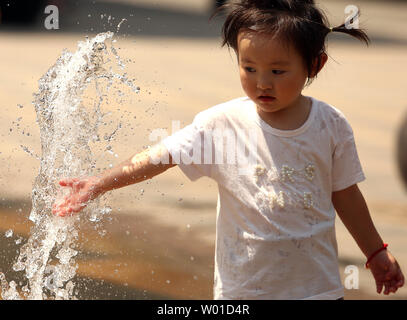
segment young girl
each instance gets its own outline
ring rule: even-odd
[[[359,160],[351,127],[338,109],[314,98],[302,95],[303,88],[315,78],[327,61],[325,38],[332,32],[346,33],[368,43],[368,36],[360,30],[346,28],[345,24],[331,29],[323,14],[312,1],[277,0],[273,1],[241,0],[219,8],[228,12],[223,29],[223,44],[233,48],[237,56],[242,86],[247,96],[215,106],[198,114],[192,123],[156,145],[98,176],[61,180],[59,185],[71,188],[71,193],[60,203],[54,205],[53,212],[61,216],[80,211],[87,203],[105,192],[149,179],[176,165],[192,180],[207,176],[215,180],[219,188],[217,213],[214,298],[219,299],[341,299],[345,294],[340,280],[335,231],[335,210],[367,258],[366,266],[370,269],[376,281],[378,293],[393,293],[404,284],[404,277],[396,260],[386,248],[372,221],[364,199],[356,184],[365,179]]]

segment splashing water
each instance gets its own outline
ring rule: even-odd
[[[39,91],[35,95],[34,103],[40,130],[42,152],[39,173],[34,182],[32,193],[32,208],[29,219],[34,222],[28,241],[20,249],[19,255],[13,267],[13,271],[24,271],[28,282],[20,291],[14,281],[7,283],[4,274],[0,273],[1,295],[3,299],[75,299],[73,277],[75,276],[77,267],[74,259],[78,252],[75,248],[78,237],[77,227],[80,220],[86,217],[91,221],[98,221],[111,210],[102,204],[100,199],[91,202],[81,214],[64,218],[54,216],[51,212],[54,201],[63,197],[67,191],[56,186],[62,177],[77,177],[91,175],[96,162],[90,148],[90,142],[99,141],[98,129],[104,116],[100,109],[104,91],[109,89],[114,80],[118,80],[136,93],[140,90],[126,76],[105,69],[110,52],[114,55],[119,65],[123,70],[124,66],[112,44],[113,32],[105,32],[85,41],[78,42],[78,49],[74,54],[65,49],[57,61],[39,81]],[[91,112],[83,106],[83,93],[92,81],[96,86],[98,99]],[[107,80],[108,84],[104,89],[98,83],[103,80]]]

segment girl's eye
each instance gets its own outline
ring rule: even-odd
[[[285,73],[285,71],[281,70],[272,70],[273,74],[280,75]],[[256,70],[254,68],[248,67],[243,68],[248,72],[250,73],[254,73]]]
[[[256,71],[252,68],[250,67],[249,67],[245,67],[244,69],[249,72],[251,73]]]
[[[273,70],[272,72],[277,75],[281,75],[281,74],[285,73],[285,71],[279,70]]]

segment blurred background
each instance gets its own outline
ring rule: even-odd
[[[38,89],[38,80],[56,61],[64,48],[74,52],[78,42],[104,31],[115,31],[120,56],[127,61],[126,71],[141,89],[140,93],[130,97],[124,102],[107,106],[115,120],[124,124],[112,144],[113,151],[105,154],[106,163],[116,164],[151,145],[149,135],[152,129],[165,128],[171,133],[173,120],[180,121],[182,127],[190,123],[196,113],[222,102],[244,95],[240,85],[235,54],[220,46],[221,17],[208,21],[217,3],[213,0],[126,0],[6,1],[0,0],[0,33],[0,268],[9,280],[23,276],[11,272],[11,267],[18,255],[18,250],[28,237],[32,225],[28,218],[31,206],[31,188],[39,168],[40,140],[32,96]],[[154,179],[113,192],[108,197],[113,211],[99,226],[85,223],[81,226],[76,284],[78,298],[86,299],[211,299],[212,295],[217,191],[216,183],[204,177],[193,184],[175,167]],[[407,276],[407,252],[405,248],[407,229],[407,196],[401,172],[407,172],[405,163],[406,130],[402,132],[407,106],[406,80],[407,68],[407,1],[358,1],[324,0],[320,4],[333,25],[341,24],[347,15],[344,9],[349,5],[357,5],[361,10],[360,26],[366,29],[373,42],[369,48],[352,38],[334,34],[330,35],[328,44],[329,62],[313,84],[303,92],[340,108],[353,126],[360,157],[367,179],[360,187],[368,203],[375,225]],[[375,284],[369,270],[364,269],[365,258],[339,219],[337,232],[341,277],[346,278],[345,267],[352,264],[358,267],[360,280],[358,289],[346,290],[345,299],[407,299],[407,288],[401,288],[396,295],[385,296],[376,294]],[[50,20],[50,11],[43,13],[49,4],[58,7],[58,19]]]

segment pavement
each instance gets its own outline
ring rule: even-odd
[[[134,77],[141,90],[139,95],[129,97],[127,103],[104,106],[112,113],[112,119],[124,123],[112,146],[114,154],[106,154],[99,164],[101,168],[125,159],[153,143],[148,137],[152,129],[165,128],[171,133],[172,120],[179,120],[182,126],[191,122],[195,114],[218,103],[243,95],[233,53],[219,47],[219,22],[207,26],[207,2],[181,10],[181,1],[147,2],[130,1],[116,3],[83,1],[75,14],[62,19],[65,27],[58,31],[46,31],[40,25],[31,29],[0,29],[0,69],[2,73],[0,80],[0,168],[0,249],[3,253],[2,268],[9,270],[18,249],[18,238],[23,242],[29,235],[30,224],[27,219],[30,207],[30,194],[34,178],[38,174],[39,162],[22,149],[21,144],[36,155],[41,154],[38,128],[31,96],[38,88],[37,81],[56,60],[64,48],[75,50],[77,41],[84,39],[85,35],[115,27],[122,18],[129,18],[120,29],[117,46],[121,56],[132,60],[127,63],[126,72]],[[213,181],[203,178],[193,183],[188,181],[177,167],[154,179],[116,191],[108,196],[113,210],[110,220],[96,230],[84,224],[81,243],[83,255],[78,258],[79,295],[84,298],[172,298],[211,299],[217,187]],[[395,141],[402,117],[407,113],[407,97],[404,76],[407,72],[407,44],[405,12],[407,5],[401,2],[353,1],[362,8],[363,20],[373,40],[369,49],[355,40],[337,36],[331,38],[328,44],[330,60],[318,78],[304,93],[328,102],[342,110],[353,127],[360,157],[367,179],[360,187],[367,201],[375,225],[406,274],[407,266],[406,234],[407,226],[407,195],[399,177],[395,160]],[[357,266],[360,278],[358,289],[346,290],[345,299],[407,299],[406,285],[395,295],[385,296],[376,294],[373,278],[363,267],[364,257],[338,218],[337,233],[341,277],[346,278],[345,267],[351,265]],[[342,21],[346,1],[323,1],[334,21]],[[111,27],[105,24],[107,16],[101,19],[99,14],[109,13],[116,18]],[[2,237],[9,228],[15,231],[12,238]],[[98,17],[98,25],[92,18]],[[9,274],[8,279],[18,275]]]

